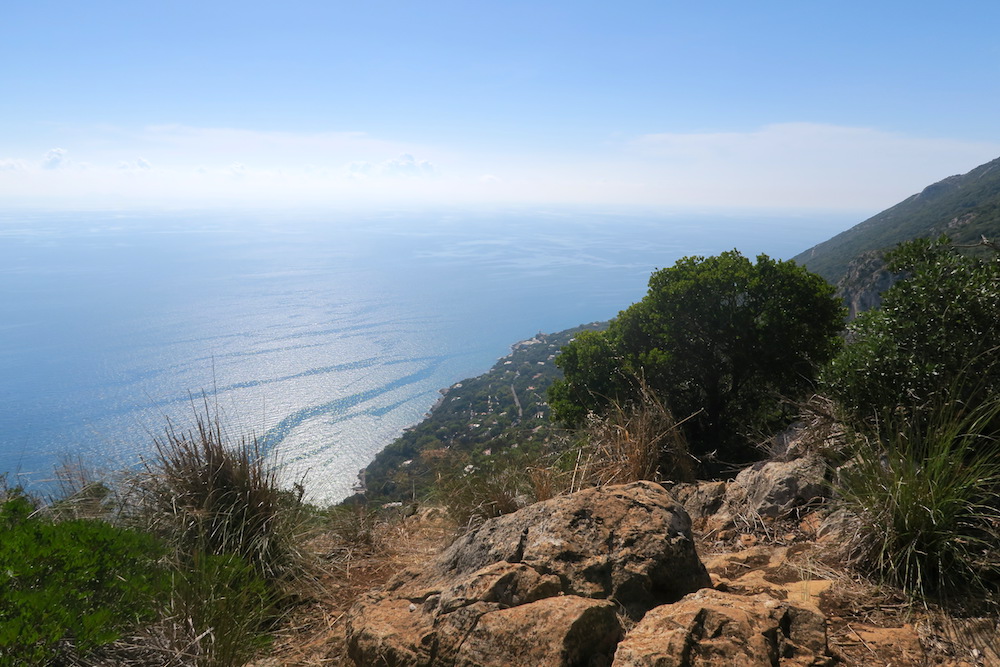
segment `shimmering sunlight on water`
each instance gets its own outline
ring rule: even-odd
[[[789,257],[853,224],[849,216],[767,216],[651,215],[549,211],[488,213],[481,212],[408,215],[8,214],[0,215],[0,399],[0,472],[19,473],[29,485],[47,479],[60,455],[77,454],[96,464],[117,467],[134,464],[169,417],[182,426],[190,420],[193,398],[204,392],[226,417],[231,429],[266,436],[294,477],[305,473],[314,500],[336,500],[348,493],[359,469],[406,426],[418,421],[436,400],[438,389],[485,370],[515,342],[535,334],[608,318],[643,295],[649,272],[690,254],[712,254],[737,246],[745,253]]]

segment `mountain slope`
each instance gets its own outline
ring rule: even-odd
[[[973,169],[968,174],[951,176],[929,186],[921,192],[796,256],[794,260],[821,275],[832,283],[838,283],[847,275],[851,262],[864,254],[889,248],[901,242],[915,238],[947,234],[956,243],[976,243],[983,234],[990,238],[1000,236],[1000,158]]]

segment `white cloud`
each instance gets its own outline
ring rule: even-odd
[[[702,207],[882,210],[949,174],[961,173],[1000,155],[1000,145],[908,136],[874,129],[803,123],[768,125],[744,132],[656,133],[573,147],[571,152],[516,152],[505,146],[480,146],[475,154],[455,148],[388,141],[355,132],[295,133],[166,126],[143,129],[122,139],[123,133],[100,135],[100,141],[74,143],[72,162],[63,148],[53,148],[42,163],[26,161],[15,155],[0,161],[0,198],[68,202],[198,205],[285,205],[445,203],[515,203],[630,204],[676,208]]]
[[[379,171],[384,174],[392,176],[423,177],[433,176],[436,170],[433,164],[425,160],[416,160],[411,154],[405,153],[396,158],[387,160],[379,165]]]
[[[422,178],[434,177],[438,172],[437,166],[426,160],[418,160],[408,153],[404,153],[395,158],[391,158],[375,163],[367,161],[356,161],[348,163],[345,168],[346,174],[352,178],[391,177]]]
[[[123,161],[119,163],[119,168],[128,171],[147,171],[153,168],[150,162],[141,157],[135,160],[129,161]]]
[[[43,169],[57,169],[65,165],[67,160],[66,155],[67,152],[61,148],[51,148],[46,154],[41,164]]]
[[[22,160],[12,159],[0,159],[0,171],[17,171],[22,172],[27,170],[27,165]]]

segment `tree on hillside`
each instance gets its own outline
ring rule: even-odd
[[[796,395],[811,385],[818,368],[835,354],[845,315],[831,285],[791,261],[777,261],[760,254],[755,263],[734,250],[712,257],[687,257],[651,275],[648,293],[641,301],[622,311],[605,332],[581,334],[556,359],[565,376],[549,389],[554,418],[568,425],[579,425],[589,412],[600,413],[613,403],[624,404],[635,400],[642,383],[664,399],[679,420],[691,416],[683,425],[694,454],[718,450],[721,458],[741,462],[753,457],[748,437],[775,426],[782,416],[779,399]]]
[[[988,395],[1000,393],[1000,257],[995,244],[982,244],[994,250],[974,257],[952,246],[946,236],[933,241],[924,238],[903,244],[886,256],[889,268],[907,276],[884,293],[881,310],[865,312],[849,328],[849,343],[824,372],[824,384],[852,418],[874,424],[894,423],[893,417],[902,409],[914,417],[936,405],[957,402],[977,404]]]

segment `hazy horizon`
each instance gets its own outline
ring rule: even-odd
[[[994,118],[1000,97],[995,71],[1000,49],[993,33],[1000,11],[996,3],[796,3],[703,5],[669,2],[508,2],[498,6],[454,1],[349,3],[306,1],[284,6],[258,2],[85,3],[43,0],[6,6],[0,28],[0,90],[0,208],[117,209],[267,207],[367,208],[455,206],[644,206],[665,209],[837,210],[878,212],[946,176],[965,172],[1000,155],[1000,127]]]

